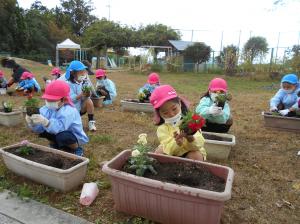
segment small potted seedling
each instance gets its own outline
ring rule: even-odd
[[[26,100],[25,103],[26,113],[29,117],[30,116],[34,114],[39,114],[39,100],[35,98],[28,98],[27,102]]]
[[[16,153],[19,155],[23,156],[27,156],[35,153],[35,151],[32,147],[25,145],[21,146],[21,147],[16,149]]]
[[[138,98],[139,102],[143,103],[147,102],[148,104],[149,100],[149,99],[151,95],[150,91],[146,89],[144,89],[142,93],[141,91],[138,95]]]
[[[3,102],[2,103],[3,107],[3,111],[6,113],[8,113],[12,112],[13,105],[11,101],[5,101]]]
[[[218,94],[215,100],[215,102],[217,106],[222,108],[223,109],[226,102],[231,100],[232,98],[231,94],[229,94],[225,93],[227,94]]]
[[[91,94],[92,87],[87,85],[85,85],[82,87],[82,91],[84,95],[84,96],[88,97],[92,95]]]

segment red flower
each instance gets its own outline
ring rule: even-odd
[[[193,132],[194,130],[194,132],[199,130],[198,125],[197,127],[197,123],[189,123],[188,126]]]
[[[200,115],[196,114],[195,113],[192,117],[192,119],[196,121],[201,119],[202,117]]]

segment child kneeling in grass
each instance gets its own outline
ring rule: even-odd
[[[294,74],[288,74],[284,76],[283,77],[281,81],[281,87],[275,95],[271,98],[270,103],[270,111],[275,112],[273,111],[278,111],[281,115],[286,116],[291,116],[295,115],[295,112],[298,107],[298,101],[297,103],[298,94],[300,91],[300,86],[298,81],[298,77]]]
[[[156,88],[153,92],[150,98],[150,102],[153,106],[155,110],[155,118],[156,125],[160,125],[157,130],[157,135],[160,142],[160,145],[156,151],[156,153],[163,153],[168,155],[184,157],[191,159],[203,161],[206,160],[206,152],[204,148],[204,139],[202,135],[199,131],[192,135],[188,135],[180,131],[179,127],[181,120],[182,116],[187,114],[188,110],[187,104],[180,98],[178,96],[175,90],[169,85],[163,85]]]
[[[232,125],[233,121],[230,111],[230,107],[226,99],[227,95],[227,82],[223,79],[219,78],[215,78],[210,81],[207,93],[201,98],[199,103],[195,110],[197,114],[198,114],[206,119],[205,127],[202,128],[203,131],[212,132],[223,133],[227,133]],[[225,98],[223,102],[217,102],[219,97]]]
[[[83,150],[82,146],[88,142],[88,138],[83,130],[81,118],[79,113],[73,104],[69,96],[70,89],[69,85],[65,82],[60,80],[56,80],[49,83],[46,87],[45,92],[42,97],[45,101],[45,106],[39,109],[40,114],[34,114],[30,116],[26,115],[26,121],[28,125],[34,132],[39,133],[40,137],[48,139],[50,142],[50,147],[67,151],[75,154],[81,156],[83,155]]]

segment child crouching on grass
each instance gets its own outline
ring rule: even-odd
[[[72,102],[69,96],[70,90],[69,85],[65,82],[61,80],[56,80],[49,83],[46,87],[45,92],[42,97],[45,101],[45,105],[39,109],[40,114],[34,114],[30,116],[26,115],[26,121],[28,125],[34,132],[39,133],[39,137],[45,138],[50,141],[50,147],[70,152],[80,156],[84,155],[82,146],[88,142],[88,138],[83,130],[81,118],[79,113]]]
[[[41,89],[33,74],[29,72],[24,72],[21,77],[20,79],[23,81],[19,82],[18,86],[16,87],[16,91],[20,92],[24,92],[24,95],[32,95],[33,92],[40,92],[41,90]]]
[[[0,88],[4,88],[7,89],[7,81],[5,77],[4,76],[4,72],[0,70]]]
[[[203,161],[206,160],[206,152],[204,148],[204,139],[202,135],[199,131],[192,135],[188,135],[183,132],[180,132],[179,125],[181,121],[182,116],[187,114],[188,110],[187,104],[180,98],[178,96],[175,90],[169,85],[164,85],[157,87],[151,95],[150,102],[153,106],[155,110],[156,121],[156,125],[160,125],[157,130],[157,134],[160,144],[160,145],[156,151],[156,153],[163,153],[168,155],[184,157],[191,159]]]

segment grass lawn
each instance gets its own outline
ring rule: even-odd
[[[300,223],[300,190],[293,187],[296,183],[300,183],[300,162],[297,153],[300,148],[300,134],[276,131],[264,128],[261,112],[268,109],[269,99],[278,90],[268,88],[273,82],[278,85],[279,81],[272,81],[260,76],[256,77],[226,77],[233,100],[230,102],[234,123],[229,133],[236,136],[237,145],[233,148],[228,161],[210,161],[231,167],[235,172],[235,176],[232,194],[232,199],[225,203],[221,224],[232,223],[236,224],[247,223],[289,223],[293,224]],[[98,182],[100,189],[99,195],[90,207],[84,207],[79,204],[79,197],[81,190],[81,186],[69,193],[65,194],[58,192],[53,189],[32,182],[24,178],[19,177],[8,171],[0,159],[0,189],[8,189],[16,192],[23,198],[29,197],[84,218],[95,223],[129,223],[131,217],[125,214],[119,213],[114,210],[109,180],[102,172],[99,164],[103,161],[110,159],[122,150],[130,148],[135,144],[137,137],[140,133],[147,133],[149,141],[153,148],[157,146],[156,129],[152,122],[152,116],[145,114],[120,112],[120,99],[136,97],[137,90],[146,82],[147,75],[127,72],[112,72],[107,75],[116,83],[118,95],[113,107],[97,108],[95,113],[97,133],[88,133],[90,141],[85,148],[85,154],[90,160],[87,176],[85,182]],[[187,98],[192,104],[193,110],[198,103],[200,95],[206,91],[209,81],[215,76],[206,74],[186,74],[161,74],[161,82],[171,84],[179,94]],[[40,139],[26,128],[25,123],[16,127],[0,127],[0,138],[1,146],[9,145],[26,139],[38,144],[47,145],[47,141]],[[51,68],[39,64],[22,61],[37,77],[38,80],[43,87],[42,76],[49,73]],[[13,96],[0,96],[0,102],[6,99],[13,101],[16,106],[22,106],[24,98]],[[280,208],[275,204],[283,199],[290,202],[296,209],[292,209],[286,206]],[[87,127],[87,115],[82,117],[85,127]],[[10,70],[0,68],[5,72],[7,78],[10,74]],[[135,223],[147,223],[139,219],[135,219]]]

